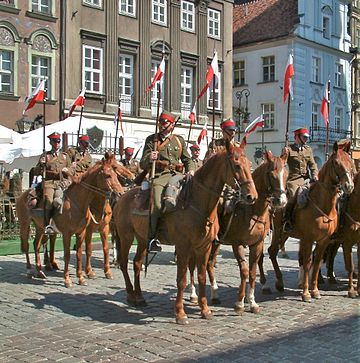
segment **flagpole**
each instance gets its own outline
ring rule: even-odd
[[[264,142],[264,134],[265,136],[264,129],[264,125],[265,127],[264,123],[262,126],[262,154],[264,155],[265,148],[264,145],[265,147]]]
[[[326,127],[326,138],[325,151],[325,156],[327,161],[329,157],[328,147],[329,149],[329,132],[330,114],[330,80],[328,80],[327,85],[327,93],[328,97],[327,101],[328,105],[328,121]]]
[[[212,89],[213,95],[212,100],[213,102],[212,113],[212,140],[214,140],[215,136],[215,74],[213,77],[213,91]]]
[[[289,123],[290,107],[290,94],[288,95],[287,110],[287,115],[286,124],[285,141],[285,146],[288,147],[289,145]]]
[[[77,141],[76,146],[78,145],[80,134],[81,124],[82,120],[83,110],[84,106],[82,104],[81,108],[80,115],[79,125],[77,135]]]
[[[43,103],[43,155],[45,158],[45,163],[43,164],[42,177],[42,184],[43,204],[43,218],[44,230],[46,226],[46,222],[45,203],[45,183],[47,164],[47,159],[45,142],[46,134],[45,125],[46,127],[46,111],[45,113],[46,107],[45,98],[44,96]]]
[[[116,156],[116,147],[118,131],[119,119],[119,115],[120,107],[121,107],[120,105],[121,101],[119,96],[118,105],[118,109],[116,117],[116,130],[115,134],[114,149],[114,156]]]

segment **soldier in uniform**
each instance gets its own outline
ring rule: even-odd
[[[307,145],[309,134],[307,128],[300,128],[294,131],[295,142],[284,149],[284,152],[288,153],[288,157],[287,161],[289,170],[287,184],[288,202],[285,209],[284,231],[289,233],[292,229],[292,225],[291,216],[296,202],[295,197],[297,189],[305,184],[305,180],[309,178],[314,181],[318,180],[318,168],[314,159],[313,152],[310,146]]]
[[[214,154],[221,151],[225,151],[226,149],[226,140],[228,140],[233,144],[237,146],[239,146],[239,145],[234,139],[237,129],[235,122],[231,119],[230,118],[223,121],[220,125],[220,129],[221,127],[223,137],[219,139],[215,139],[210,142],[208,149],[205,156],[204,161],[205,162]]]
[[[88,150],[89,146],[89,135],[81,135],[79,138],[77,147],[69,148],[67,152],[70,159],[75,170],[75,174],[81,174],[85,172],[92,165],[93,161],[91,156]]]
[[[157,224],[161,213],[161,199],[163,190],[172,176],[183,173],[184,167],[186,173],[193,175],[195,167],[193,162],[187,151],[184,139],[180,136],[172,133],[176,122],[176,117],[169,112],[163,111],[159,118],[159,131],[157,135],[153,134],[146,138],[142,157],[140,161],[140,167],[145,170],[150,171],[154,161],[155,165],[155,175],[153,181],[153,193],[150,236],[148,247],[148,251],[158,252],[162,250],[160,242],[156,237]],[[157,149],[155,152],[154,145],[157,140]]]
[[[141,172],[140,164],[137,160],[133,159],[134,148],[132,147],[127,147],[124,149],[125,155],[125,159],[122,160],[122,164],[130,171],[136,176],[138,176]]]
[[[41,174],[42,167],[46,167],[44,186],[43,188],[45,201],[44,209],[45,217],[45,234],[50,234],[55,233],[51,225],[49,225],[53,207],[53,201],[55,192],[59,187],[61,181],[72,174],[70,157],[64,152],[60,151],[61,134],[54,132],[48,136],[52,150],[46,152],[46,154],[41,156],[36,168],[36,173]]]
[[[191,158],[194,163],[195,167],[195,170],[199,169],[203,164],[203,161],[199,159],[200,151],[200,147],[198,144],[194,144],[190,146]]]

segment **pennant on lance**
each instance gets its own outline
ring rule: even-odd
[[[35,89],[30,96],[25,99],[25,108],[23,112],[23,114],[30,109],[39,101],[43,101],[45,97],[45,80],[42,80]]]
[[[207,71],[206,78],[206,84],[203,89],[199,95],[197,99],[201,98],[206,92],[210,86],[214,76],[215,76],[218,81],[219,79],[219,75],[218,58],[216,50],[215,49],[213,59]]]
[[[263,115],[260,115],[254,120],[246,127],[245,132],[246,136],[250,135],[253,132],[259,127],[264,127],[264,122]]]
[[[165,58],[163,57],[160,64],[152,81],[148,88],[146,89],[146,93],[153,88],[158,81],[160,81],[163,76],[165,72]]]
[[[197,144],[200,145],[202,140],[207,136],[207,122],[205,122],[205,123],[202,130],[201,131],[199,135],[197,140]]]
[[[87,89],[83,88],[79,95],[71,105],[69,109],[69,111],[65,118],[67,118],[71,116],[73,112],[76,108],[78,106],[79,106],[83,107],[85,103],[85,94],[86,90]]]
[[[285,102],[290,93],[291,100],[292,98],[293,100],[292,82],[292,78],[295,74],[294,70],[293,61],[293,55],[289,54],[288,62],[285,70],[284,79],[283,92],[284,90],[283,101]]]
[[[328,102],[329,104],[328,90],[330,87],[330,79],[325,86],[324,94],[321,106],[321,113],[324,119],[324,120],[326,127],[327,129],[329,125],[329,119]]]

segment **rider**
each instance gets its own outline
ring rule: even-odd
[[[93,161],[91,156],[89,152],[89,135],[81,135],[78,140],[78,146],[76,147],[70,148],[66,151],[69,157],[75,170],[76,174],[82,174],[92,165]]]
[[[122,164],[130,171],[136,176],[140,174],[141,172],[139,161],[133,159],[134,149],[133,147],[126,147],[124,150],[125,154],[125,158],[122,160]]]
[[[53,202],[55,191],[59,188],[61,180],[62,181],[72,174],[70,159],[66,153],[61,151],[60,150],[61,134],[54,132],[48,136],[51,147],[51,150],[46,152],[46,154],[41,156],[36,168],[37,173],[40,174],[43,167],[46,167],[43,191],[45,200],[44,210],[45,216],[45,234],[50,234],[55,233],[52,227],[49,223],[52,215]]]
[[[296,203],[295,195],[298,188],[304,185],[306,179],[310,178],[314,181],[318,180],[318,168],[314,159],[312,148],[307,144],[309,137],[308,129],[303,127],[295,130],[294,133],[295,142],[287,147],[286,146],[284,152],[288,153],[288,158],[287,160],[289,171],[287,183],[288,201],[285,209],[284,224],[284,231],[289,233],[292,229],[292,223],[291,219],[293,210]]]
[[[199,145],[195,143],[190,146],[191,158],[194,163],[195,167],[195,170],[199,169],[203,164],[203,161],[199,159],[200,151],[200,147]]]
[[[155,165],[155,175],[152,183],[153,193],[153,204],[151,214],[151,226],[148,245],[148,251],[158,252],[162,250],[160,242],[156,237],[157,227],[161,212],[161,198],[163,190],[171,177],[177,174],[182,174],[184,167],[187,174],[194,175],[194,165],[187,151],[184,139],[180,136],[172,133],[176,123],[177,119],[171,112],[163,111],[159,118],[159,130],[158,134],[152,134],[146,138],[142,157],[140,161],[140,168],[150,171],[154,161]],[[157,145],[156,150],[154,147],[157,140]]]

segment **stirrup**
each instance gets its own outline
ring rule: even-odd
[[[51,225],[47,225],[44,230],[44,232],[47,236],[48,235],[56,234],[56,233],[52,226]]]
[[[148,252],[161,252],[162,250],[161,244],[159,240],[155,238],[154,238],[150,240],[148,244]]]

